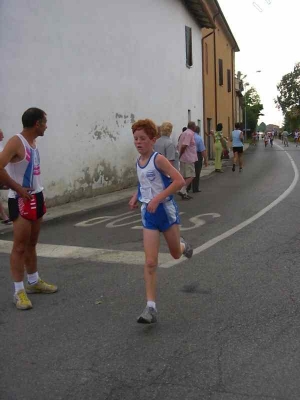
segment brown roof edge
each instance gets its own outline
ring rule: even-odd
[[[232,32],[226,19],[218,2],[218,0],[213,0],[215,3],[221,16],[222,16],[223,21],[228,31],[228,32],[232,39],[235,46],[234,50],[236,51],[234,52],[239,52],[240,50]]]
[[[211,28],[215,30],[216,26],[203,0],[183,0],[183,1],[187,8],[188,8],[199,24],[201,29],[202,28]]]

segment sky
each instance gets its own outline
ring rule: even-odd
[[[218,0],[226,19],[241,51],[236,54],[236,63],[235,70],[247,75],[246,81],[257,90],[264,108],[263,115],[258,122],[263,121],[267,124],[274,124],[281,125],[283,118],[282,113],[276,109],[274,99],[277,95],[277,85],[286,73],[292,72],[295,64],[300,61],[300,49],[299,45],[300,27],[300,0]],[[255,72],[261,69],[261,73]]]

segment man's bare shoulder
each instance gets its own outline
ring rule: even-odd
[[[2,152],[2,158],[5,158],[6,162],[14,162],[19,161],[24,158],[24,151],[25,153],[24,147],[20,138],[16,135],[15,135],[9,139],[4,148]]]

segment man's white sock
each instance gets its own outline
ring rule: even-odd
[[[23,281],[19,282],[14,282],[15,293],[16,293],[20,290],[24,290],[24,285]]]
[[[150,307],[154,308],[156,311],[156,303],[153,301],[147,301],[147,306]]]
[[[38,279],[39,279],[39,275],[38,272],[36,272],[32,274],[27,274],[28,283],[30,284],[34,284],[37,283]]]

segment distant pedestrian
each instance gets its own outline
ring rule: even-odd
[[[269,132],[269,138],[271,147],[273,147],[274,133],[274,131],[270,131],[272,132]]]
[[[264,142],[266,148],[269,142],[269,133],[267,132],[265,132],[264,137]]]
[[[184,200],[190,200],[192,197],[187,194],[187,188],[192,181],[195,176],[195,169],[194,164],[198,159],[195,139],[194,136],[196,126],[195,122],[190,121],[188,124],[188,129],[186,130],[180,135],[178,147],[179,147],[180,172],[185,180],[185,184],[182,188],[178,193],[182,198]]]
[[[239,172],[241,172],[243,167],[243,133],[240,129],[240,124],[236,122],[235,126],[235,130],[233,130],[231,134],[232,148],[234,156],[233,164],[232,169],[233,173],[235,170],[237,162],[239,165]]]
[[[297,147],[298,147],[299,135],[299,134],[298,130],[296,130],[294,135],[294,139],[296,146]]]
[[[174,166],[175,162],[176,148],[170,137],[172,133],[173,125],[169,122],[163,122],[160,127],[160,131],[161,137],[157,139],[154,145],[154,151],[155,151],[161,154],[168,159],[173,166]]]
[[[203,141],[202,137],[200,135],[200,127],[196,125],[196,128],[194,136],[196,144],[197,154],[198,160],[194,163],[195,167],[195,176],[192,182],[193,183],[189,185],[187,189],[189,191],[192,186],[193,193],[202,192],[199,188],[200,176],[202,168],[203,162],[204,159],[204,164],[206,168],[208,165],[206,148]]]
[[[282,134],[283,138],[283,141],[284,147],[289,147],[288,135],[289,136],[291,135],[291,133],[288,133],[285,129]]]
[[[184,183],[184,180],[181,175],[170,163],[163,155],[153,151],[157,130],[155,124],[148,119],[138,121],[132,125],[135,146],[140,155],[136,165],[139,184],[138,190],[132,197],[129,203],[131,209],[137,208],[137,202],[142,203],[141,210],[143,229],[143,239],[145,256],[144,275],[147,303],[144,310],[137,320],[138,323],[150,324],[157,322],[156,292],[157,270],[160,239],[160,232],[162,232],[168,245],[170,253],[174,259],[178,259],[183,255],[188,258],[192,257],[193,251],[192,247],[180,236],[179,223],[180,223],[178,210],[173,198],[173,194],[181,188]]]

